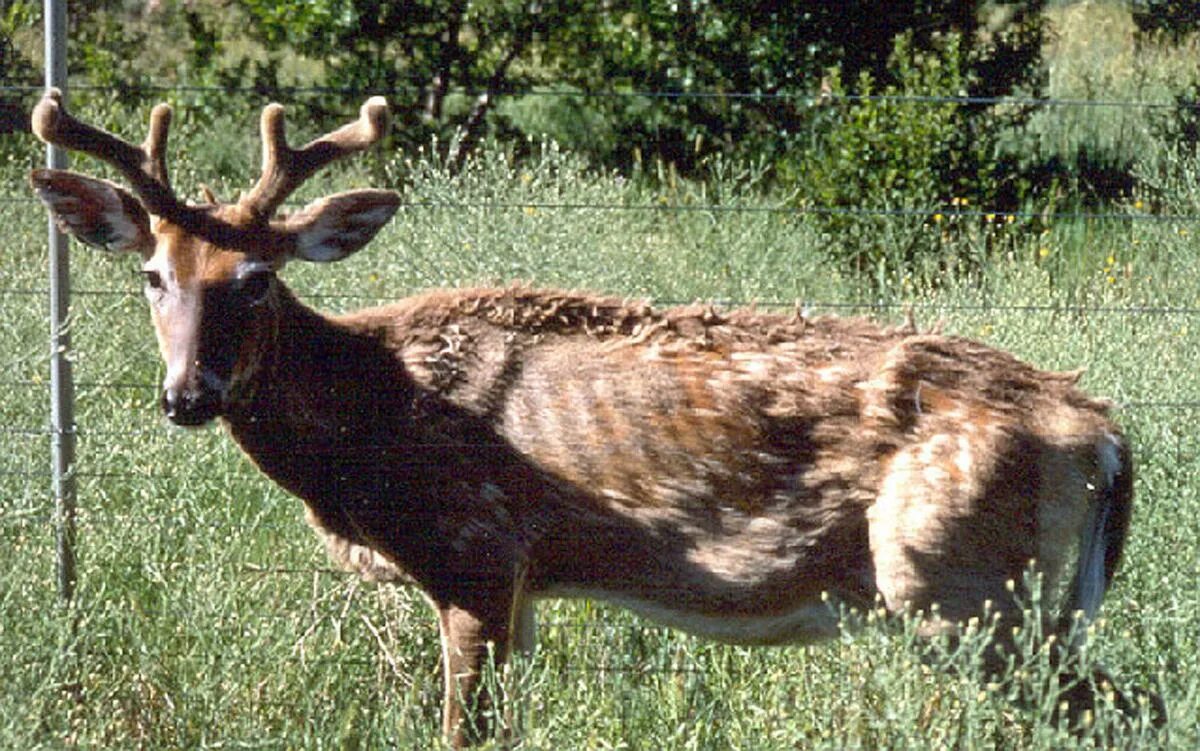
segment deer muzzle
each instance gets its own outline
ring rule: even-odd
[[[163,391],[161,402],[162,409],[167,418],[177,425],[191,427],[202,426],[219,415],[221,402],[220,396],[207,389],[176,389],[170,388]]]
[[[192,378],[170,379],[164,384],[161,399],[161,407],[166,417],[179,426],[194,427],[206,424],[220,415],[229,390],[229,385],[227,380],[216,375],[206,368],[197,365]]]

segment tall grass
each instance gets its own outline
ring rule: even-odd
[[[165,426],[155,408],[160,369],[133,261],[78,248],[72,256],[75,289],[71,328],[79,391],[79,591],[70,606],[56,600],[47,436],[44,213],[36,204],[0,203],[5,242],[0,257],[0,379],[0,561],[0,748],[437,748],[438,641],[433,619],[414,591],[364,584],[329,569],[294,500],[257,473],[217,428],[190,433]],[[1004,241],[982,270],[963,278],[900,277],[866,288],[829,270],[821,236],[799,216],[784,212],[698,209],[714,202],[727,209],[768,205],[753,171],[730,170],[709,188],[663,181],[654,188],[591,172],[549,146],[540,159],[519,166],[494,152],[453,179],[424,159],[385,161],[369,174],[343,171],[327,187],[370,180],[398,183],[407,205],[367,250],[334,267],[294,265],[283,273],[300,295],[322,307],[345,310],[431,286],[524,281],[675,301],[811,305],[818,312],[862,312],[897,322],[910,307],[920,323],[987,340],[1047,368],[1087,367],[1086,387],[1115,399],[1136,448],[1138,504],[1126,564],[1102,612],[1087,656],[1104,662],[1123,683],[1158,687],[1172,712],[1168,737],[1143,728],[1119,741],[1184,749],[1200,746],[1200,497],[1200,443],[1191,427],[1200,398],[1200,271],[1188,225],[1162,223],[1074,224]],[[493,680],[515,698],[512,712],[525,748],[1064,748],[1074,744],[1037,709],[1021,710],[972,678],[968,661],[952,677],[923,664],[909,625],[867,628],[819,646],[756,650],[705,643],[591,602],[554,602],[539,606],[541,647],[534,657]],[[207,150],[229,147],[186,139],[174,149],[202,165]],[[3,185],[5,195],[25,195],[15,169]],[[185,191],[196,188],[187,168],[178,173]],[[1198,209],[1196,192],[1177,199]]]

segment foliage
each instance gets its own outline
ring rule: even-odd
[[[1040,29],[1035,3],[1029,4],[1030,12],[1010,16],[986,33],[973,4],[939,2],[880,5],[876,3],[740,3],[697,2],[636,4],[637,10],[625,7],[618,21],[587,26],[583,33],[552,51],[556,79],[595,94],[580,106],[602,112],[617,133],[614,152],[597,152],[590,140],[575,144],[603,162],[627,165],[643,160],[663,160],[690,174],[712,153],[773,160],[802,143],[810,129],[810,103],[822,85],[822,72],[835,63],[850,80],[865,72],[881,83],[891,82],[888,63],[895,36],[908,29],[916,47],[926,47],[941,34],[957,30],[971,50],[966,65],[989,72],[986,93],[1010,91],[1036,74]]]
[[[1052,30],[1044,51],[1048,73],[1045,94],[1053,100],[1103,102],[1095,106],[1047,106],[1034,113],[1025,125],[1004,135],[1000,156],[1018,201],[1040,211],[1050,202],[1061,208],[1100,210],[1124,203],[1154,187],[1142,183],[1147,165],[1175,147],[1179,138],[1186,138],[1195,113],[1194,93],[1200,83],[1200,69],[1195,64],[1200,39],[1195,34],[1176,38],[1169,34],[1139,29],[1127,3],[1102,0],[1098,2],[1061,4],[1048,10],[1047,23]]]
[[[94,81],[134,89],[150,81],[253,88],[278,98],[297,85],[308,89],[301,100],[317,117],[346,109],[347,100],[368,92],[389,92],[398,105],[402,137],[412,146],[429,143],[434,136],[460,161],[484,134],[538,137],[549,134],[569,139],[564,145],[604,165],[628,167],[640,161],[664,160],[687,174],[711,154],[772,157],[792,147],[791,138],[806,131],[808,101],[820,86],[822,71],[837,63],[848,81],[867,71],[881,86],[890,83],[888,64],[895,36],[907,29],[919,49],[947,32],[958,32],[972,52],[964,58],[987,94],[1008,92],[1035,80],[1040,39],[1039,2],[1020,3],[998,16],[988,2],[964,3],[936,0],[910,4],[844,3],[726,3],[713,0],[586,3],[577,0],[464,2],[345,0],[288,1],[228,0],[203,4],[164,0],[154,12],[135,15],[111,1],[91,3],[78,24],[83,66]],[[594,139],[595,129],[574,127],[575,119],[604,124],[611,137]]]
[[[12,0],[0,8],[0,86],[29,84],[37,80],[37,75],[29,59],[23,55],[17,44],[17,37],[33,29],[39,19],[38,4],[29,0]]]
[[[1130,4],[1133,19],[1141,30],[1167,33],[1177,40],[1200,30],[1200,4],[1194,0],[1131,0]]]
[[[31,62],[18,46],[18,39],[23,35],[29,35],[39,18],[36,4],[28,0],[13,0],[0,7],[0,136],[25,130],[26,119],[22,99],[15,91],[17,87],[33,85],[38,81],[38,75]]]
[[[815,212],[815,218],[829,238],[829,251],[842,266],[881,280],[911,270],[920,261],[925,271],[942,271],[947,263],[967,263],[973,259],[948,257],[944,234],[967,222],[942,222],[945,214],[955,215],[969,206],[993,206],[996,200],[994,151],[1000,119],[987,110],[975,109],[946,95],[964,95],[971,85],[960,35],[952,34],[938,40],[935,50],[914,50],[909,34],[898,36],[889,72],[891,83],[878,90],[871,74],[862,71],[848,100],[837,71],[829,79],[835,103],[817,115],[822,121],[817,144],[781,166],[789,173],[783,181],[795,184],[800,208]]]

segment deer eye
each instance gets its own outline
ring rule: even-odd
[[[145,280],[147,289],[151,291],[159,292],[164,289],[164,283],[161,275],[158,271],[152,270],[145,270],[141,272]]]

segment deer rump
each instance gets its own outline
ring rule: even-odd
[[[408,440],[354,474],[377,488],[361,490],[360,517],[345,523],[346,508],[299,487],[336,556],[375,578],[387,578],[385,558],[435,593],[488,586],[518,570],[524,597],[591,596],[623,604],[656,620],[720,640],[748,643],[807,641],[837,632],[836,602],[865,607],[881,594],[890,610],[938,608],[946,624],[980,614],[987,599],[1004,611],[1032,559],[1053,586],[1087,523],[1098,489],[1111,487],[1115,471],[1102,460],[1125,451],[1118,431],[1107,418],[1108,405],[1079,393],[1075,375],[1043,373],[1004,353],[967,340],[841,318],[809,318],[693,307],[658,312],[640,304],[554,291],[513,289],[433,292],[344,320],[350,325],[393,332],[381,346],[397,356],[412,390],[403,390]],[[412,550],[411,533],[440,539],[430,570],[397,552]],[[1119,556],[1125,518],[1108,541]]]

